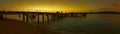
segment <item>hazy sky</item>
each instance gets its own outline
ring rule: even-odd
[[[37,10],[40,11],[38,10],[45,11],[81,11],[90,10],[94,10],[96,8],[100,8],[105,7],[112,3],[117,2],[119,2],[120,0],[0,0],[0,6],[1,10],[23,10],[21,11],[26,10],[31,10],[29,11],[33,10]]]

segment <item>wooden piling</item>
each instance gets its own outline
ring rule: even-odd
[[[42,22],[44,25],[44,14],[42,14]]]
[[[46,14],[47,18],[47,22],[49,22],[50,18],[49,19],[49,14]]]
[[[38,18],[37,25],[39,25],[39,15],[38,13]]]
[[[23,16],[23,22],[25,22],[25,14],[21,15]]]
[[[26,14],[26,21],[28,24],[28,14]]]

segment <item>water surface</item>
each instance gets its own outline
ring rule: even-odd
[[[88,14],[87,17],[68,17],[58,20],[55,21],[50,23],[51,24],[47,24],[49,28],[49,30],[56,32],[59,32],[71,34],[78,34],[82,33],[91,34],[120,34],[119,31],[120,33],[120,14]]]

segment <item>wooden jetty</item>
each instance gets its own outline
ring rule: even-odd
[[[38,19],[37,23],[39,24],[40,23],[39,19],[40,21],[39,16],[40,15],[42,15],[42,22],[44,25],[45,20],[44,22],[45,18],[44,16],[47,16],[47,22],[52,21],[48,19],[51,19],[48,17],[53,17],[51,18],[53,21],[56,20],[66,17],[86,17],[88,13],[89,14],[120,14],[119,12],[91,12],[79,13],[80,12],[76,13],[73,12],[69,13],[60,13],[58,12],[54,13],[50,12],[52,13],[48,12],[37,12],[25,11],[27,12],[21,11],[0,11],[0,19],[4,18],[3,15],[6,14],[22,14],[23,20],[22,18],[23,22],[28,22],[29,19],[28,18],[30,15],[28,14],[32,14],[31,15],[31,18],[34,19],[36,14],[38,16],[37,19],[38,17],[37,21]],[[34,16],[34,14],[35,14],[35,15]]]

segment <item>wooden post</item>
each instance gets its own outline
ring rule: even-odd
[[[26,21],[28,24],[28,14],[26,14]]]
[[[46,14],[47,18],[47,22],[49,22],[49,14]]]
[[[38,16],[38,21],[37,25],[39,25],[39,13]]]
[[[52,20],[55,20],[55,14],[52,14]]]
[[[25,22],[25,14],[21,15],[23,16],[23,22]]]
[[[42,16],[42,22],[44,25],[44,13]]]

